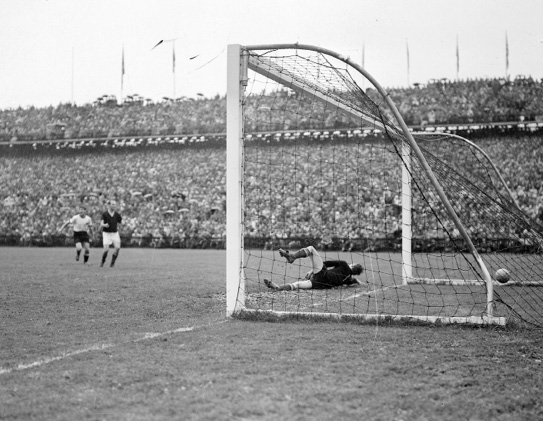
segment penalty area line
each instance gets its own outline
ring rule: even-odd
[[[20,364],[12,368],[0,368],[0,375],[12,373],[17,371],[21,371],[42,366],[48,364],[85,353],[104,350],[128,343],[129,342],[135,343],[171,334],[186,332],[191,331],[195,328],[189,327],[187,328],[180,328],[163,332],[153,333],[145,333],[142,337],[129,341],[116,344],[103,344],[95,345],[82,349],[64,353],[60,355],[53,357],[38,360],[31,363],[24,364]]]
[[[141,342],[141,341],[155,338],[163,336],[170,334],[185,332],[194,330],[192,326],[187,328],[180,328],[164,332],[156,333],[145,333],[143,337],[130,341],[132,342]]]
[[[83,349],[70,352],[64,353],[58,356],[39,360],[26,364],[20,364],[13,368],[7,369],[0,369],[0,374],[7,374],[12,372],[24,370],[37,367],[44,365],[67,358],[77,355],[93,351],[102,350],[110,348],[116,345],[112,344],[102,344],[93,346]]]

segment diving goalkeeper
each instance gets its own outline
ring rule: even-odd
[[[283,257],[287,259],[288,263],[293,263],[296,259],[310,257],[313,269],[308,272],[303,280],[280,286],[268,279],[264,279],[265,285],[274,290],[285,290],[290,291],[298,289],[326,289],[338,287],[345,285],[353,285],[362,283],[352,276],[360,275],[363,271],[362,265],[358,264],[349,264],[345,261],[339,260],[323,261],[316,249],[312,246],[308,246],[292,254],[280,248],[278,253]]]

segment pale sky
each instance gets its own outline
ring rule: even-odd
[[[31,106],[40,107],[70,102],[78,104],[90,103],[104,94],[119,96],[135,94],[156,100],[166,97],[195,96],[200,92],[207,97],[226,93],[226,48],[228,44],[245,44],[300,43],[320,46],[344,54],[361,64],[363,56],[366,70],[384,87],[404,87],[413,82],[425,83],[434,78],[456,79],[457,73],[457,39],[459,55],[459,78],[502,77],[506,74],[506,33],[509,52],[509,76],[525,75],[543,79],[543,1],[537,0],[134,0],[0,0],[0,109]],[[175,75],[171,64],[174,46],[176,58]],[[123,47],[124,51],[125,73],[121,78]],[[159,40],[168,40],[153,49]]]

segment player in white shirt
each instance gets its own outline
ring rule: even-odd
[[[93,230],[91,217],[86,214],[86,208],[80,205],[78,214],[73,216],[70,220],[66,221],[58,231],[62,231],[67,225],[72,225],[74,241],[76,249],[76,261],[79,261],[82,249],[84,249],[84,264],[87,264],[90,254],[90,236],[93,236]]]

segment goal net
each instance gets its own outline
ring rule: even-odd
[[[351,60],[329,50],[303,45],[248,46],[228,46],[227,146],[227,314],[251,317],[267,314],[372,319],[408,319],[448,323],[504,323],[511,319],[530,326],[543,326],[543,228],[520,210],[498,170],[482,149],[467,139],[447,134],[410,133],[390,97],[372,76]],[[311,268],[310,258],[301,258],[290,264],[277,250],[295,251],[312,245],[324,260],[341,260],[365,267],[356,284],[327,289],[271,290],[264,279],[281,286],[302,280]],[[504,268],[508,275],[497,279],[496,272]]]

